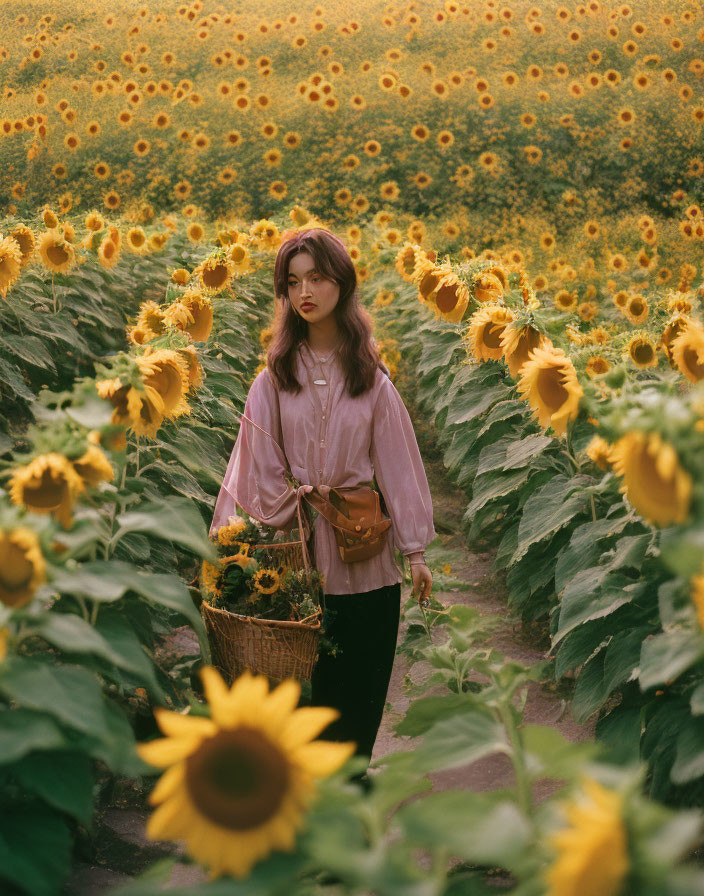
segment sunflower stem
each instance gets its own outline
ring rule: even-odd
[[[511,707],[502,702],[497,709],[507,734],[511,748],[510,755],[515,773],[518,802],[527,819],[532,819],[533,813],[533,807],[532,790],[526,767],[524,751],[521,737],[511,712]]]
[[[593,522],[596,522],[597,518],[594,497],[593,492],[590,496],[591,509],[592,513]]]
[[[75,595],[77,601],[80,607],[82,615],[85,621],[90,622],[90,616],[85,599],[82,595]]]
[[[99,601],[94,601],[91,610],[89,623],[94,627],[96,625],[99,608]]]

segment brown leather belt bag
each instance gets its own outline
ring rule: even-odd
[[[379,493],[369,485],[342,487],[319,486],[304,494],[308,503],[332,525],[336,541],[342,561],[352,563],[372,558],[381,552],[386,544],[387,532],[391,525],[391,519],[382,513]]]

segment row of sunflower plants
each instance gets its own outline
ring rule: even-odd
[[[74,841],[92,828],[95,806],[118,776],[137,777],[148,769],[135,750],[135,734],[151,729],[153,703],[182,707],[191,698],[193,665],[210,658],[203,622],[178,568],[217,560],[206,526],[222,476],[207,465],[207,457],[220,457],[233,434],[236,408],[244,403],[245,384],[257,359],[263,308],[255,291],[238,284],[237,295],[230,294],[230,252],[219,248],[200,259],[198,267],[173,270],[163,303],[143,301],[134,322],[126,327],[123,315],[119,272],[110,275],[117,287],[103,302],[111,330],[119,329],[127,349],[117,351],[114,331],[103,347],[112,348],[97,361],[92,353],[81,359],[93,368],[92,376],[76,377],[71,387],[54,391],[32,382],[32,370],[22,370],[32,397],[25,414],[17,413],[0,459],[0,599],[0,711],[2,718],[0,881],[31,894],[59,893],[69,873]],[[157,654],[162,638],[184,621],[196,631],[200,651],[167,670]],[[100,266],[89,262],[66,286],[66,294],[90,304],[91,294],[85,286]],[[23,274],[11,297],[21,326],[25,283],[32,283],[31,271]],[[44,309],[46,343],[53,341],[62,307]],[[198,275],[216,273],[221,268],[220,290],[207,282],[196,289]],[[125,280],[132,284],[139,273],[134,268]],[[246,233],[240,244],[249,258]],[[156,291],[159,280],[146,281]]]
[[[576,678],[571,711],[580,722],[598,712],[597,732],[623,760],[640,756],[648,761],[650,790],[657,798],[700,805],[704,795],[704,759],[701,692],[704,675],[704,615],[701,580],[704,557],[702,490],[704,480],[701,376],[704,372],[704,333],[697,291],[691,288],[692,266],[683,271],[677,290],[620,287],[607,299],[583,303],[579,285],[569,295],[538,295],[522,271],[488,258],[434,261],[418,245],[406,244],[396,255],[397,271],[410,284],[399,301],[407,311],[387,321],[417,374],[413,384],[419,405],[436,426],[446,468],[470,498],[462,525],[469,540],[496,544],[496,568],[506,572],[510,607],[525,621],[545,620],[552,642],[555,676]]]
[[[545,668],[513,662],[485,643],[498,620],[463,604],[445,606],[433,598],[427,611],[410,598],[402,610],[407,629],[399,648],[410,664],[404,685],[411,704],[395,726],[396,734],[415,738],[413,748],[388,753],[372,762],[370,790],[365,791],[347,778],[367,763],[353,754],[355,743],[317,739],[338,711],[327,707],[298,706],[301,684],[290,678],[270,690],[268,679],[245,672],[228,687],[213,667],[202,669],[205,697],[185,714],[155,709],[162,736],[139,745],[140,756],[162,772],[149,799],[154,808],[146,829],[150,839],[184,842],[187,857],[208,872],[209,882],[178,889],[182,896],[212,893],[314,894],[329,884],[344,893],[370,892],[384,896],[410,891],[436,896],[508,892],[522,896],[615,896],[622,893],[695,895],[704,885],[704,872],[688,859],[702,842],[702,814],[697,810],[671,810],[643,797],[643,768],[636,763],[625,767],[604,760],[602,747],[594,742],[572,743],[551,727],[526,724],[522,717],[529,685],[545,678]],[[494,755],[503,756],[511,763],[505,786],[484,792],[465,790],[434,791],[431,776]],[[176,855],[148,869],[139,880],[112,891],[117,896],[154,896],[171,876]]]

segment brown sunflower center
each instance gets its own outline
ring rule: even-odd
[[[501,339],[506,325],[498,325],[490,322],[483,328],[482,335],[483,344],[488,348],[493,349],[499,349],[501,346]]]
[[[704,379],[704,364],[700,363],[698,352],[693,348],[685,348],[683,355],[683,359],[684,363],[687,368],[697,380]]]
[[[452,285],[445,285],[438,290],[435,297],[435,302],[438,308],[442,312],[449,312],[456,306],[459,300],[459,293],[456,286]]]
[[[595,374],[602,374],[608,371],[609,365],[605,358],[599,357],[594,357],[588,363],[589,371]]]
[[[181,379],[177,369],[171,365],[165,365],[159,368],[155,374],[148,377],[145,382],[153,387],[161,396],[169,408],[177,402],[181,396]]]
[[[421,279],[419,283],[419,290],[425,299],[429,299],[428,298],[436,287],[439,281],[438,275],[432,272],[427,272]]]
[[[67,482],[61,474],[57,475],[50,469],[45,469],[37,485],[27,485],[24,489],[24,497],[25,503],[31,506],[44,508],[48,510],[57,508],[60,504],[67,488]]]
[[[629,311],[636,317],[641,316],[645,309],[643,303],[637,300],[631,302],[629,307]]]
[[[6,550],[3,549],[3,545],[0,541],[0,557],[3,561],[0,565],[0,590],[12,592],[27,587],[32,578],[34,567],[21,547],[6,539],[5,544]]]
[[[638,490],[638,494],[648,494],[648,504],[670,509],[677,503],[673,481],[664,479],[657,470],[654,457],[643,448],[639,452],[637,465],[634,469],[634,481],[629,484],[632,489]]]
[[[648,342],[642,342],[633,346],[631,350],[631,356],[635,363],[641,365],[647,365],[651,363],[654,358],[654,349]]]
[[[58,265],[65,264],[68,260],[69,256],[67,250],[61,245],[51,245],[46,249],[47,256],[53,264]]]
[[[242,726],[234,730],[221,732],[203,742],[199,749],[186,760],[186,783],[190,796],[198,810],[215,823],[234,830],[247,830],[262,824],[271,818],[279,807],[287,792],[290,779],[290,768],[283,753],[257,729]]]
[[[537,379],[537,388],[541,401],[552,413],[558,410],[569,399],[569,392],[561,383],[562,372],[560,368],[554,367],[548,367],[540,370]]]
[[[218,265],[210,269],[206,268],[203,272],[203,281],[207,287],[215,288],[222,286],[228,279],[229,273],[227,267],[224,265]]]

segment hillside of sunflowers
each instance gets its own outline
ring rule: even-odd
[[[421,893],[426,896],[648,896],[704,894],[704,8],[699,0],[563,3],[426,0],[411,3],[193,2],[2,0],[0,12],[0,892],[25,896],[76,895],[74,869],[99,854],[96,817],[128,790],[149,807],[144,837],[165,847],[161,858],[115,894],[150,896],[168,886],[186,894]],[[468,548],[486,551],[508,598],[500,613],[544,646],[542,663],[520,663],[488,642],[497,620],[458,597],[441,536],[426,551],[436,581],[428,610],[409,597],[397,653],[411,669],[403,683],[408,708],[393,725],[400,747],[374,762],[373,787],[366,792],[349,779],[363,767],[348,745],[321,737],[335,710],[306,705],[306,684],[245,674],[229,685],[215,667],[200,607],[203,573],[219,562],[209,526],[250,385],[265,365],[274,316],[273,259],[287,237],[312,227],[330,229],[347,245],[381,357],[465,507],[460,534]],[[595,738],[578,742],[525,716],[526,693],[535,685],[557,688],[572,720],[594,724]],[[508,764],[509,784],[435,789],[430,778],[495,756]],[[178,888],[170,875],[184,865],[201,876]]]

